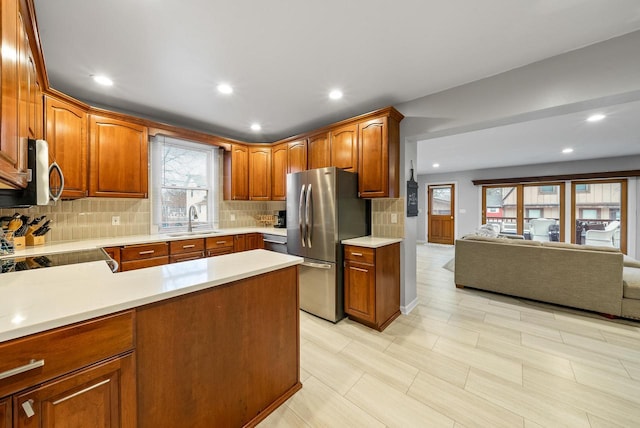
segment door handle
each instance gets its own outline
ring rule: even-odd
[[[29,363],[22,366],[11,369],[0,373],[0,380],[11,377],[15,375],[19,374],[44,366],[45,362],[44,359],[39,360],[31,359]]]
[[[312,246],[312,241],[313,219],[313,210],[312,187],[310,183],[307,190],[305,208],[306,227],[307,231],[306,233],[307,239],[307,244],[310,249]]]
[[[303,219],[303,209],[305,194],[305,185],[301,186],[299,201],[298,220],[302,247],[305,247],[305,231]]]
[[[35,414],[35,412],[33,408],[34,401],[33,399],[29,399],[21,404],[21,406],[23,409],[27,418],[32,418]]]

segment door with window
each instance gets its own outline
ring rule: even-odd
[[[442,185],[432,185],[428,186],[428,226],[428,242],[435,243],[453,245],[454,241],[455,218],[454,213],[454,184],[444,184]]]

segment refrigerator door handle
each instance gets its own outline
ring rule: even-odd
[[[309,184],[307,190],[305,208],[305,214],[307,243],[308,248],[312,248],[312,242],[313,220],[313,207],[312,186],[313,185]]]
[[[300,191],[298,215],[298,220],[302,247],[305,247],[305,228],[303,220],[303,206],[305,198],[305,185],[302,185]]]

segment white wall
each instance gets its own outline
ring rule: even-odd
[[[640,155],[582,161],[562,162],[546,164],[476,170],[438,174],[420,175],[417,179],[419,184],[421,212],[418,217],[417,234],[417,241],[426,241],[427,232],[426,219],[426,190],[428,184],[448,183],[455,182],[457,195],[456,216],[456,239],[474,231],[481,223],[481,186],[474,186],[471,180],[484,179],[491,179],[583,173],[610,171],[634,170],[640,168]],[[628,215],[628,255],[640,255],[640,243],[637,236],[640,229],[638,214],[640,197],[637,178],[632,178],[629,182]],[[567,188],[567,201],[570,196],[570,192]]]

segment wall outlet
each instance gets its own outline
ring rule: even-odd
[[[395,224],[396,223],[398,222],[398,217],[397,213],[392,213],[391,216],[391,223]]]
[[[230,221],[235,221],[236,219],[235,214],[230,214]]]
[[[120,224],[120,216],[112,216],[112,226],[119,226]]]

